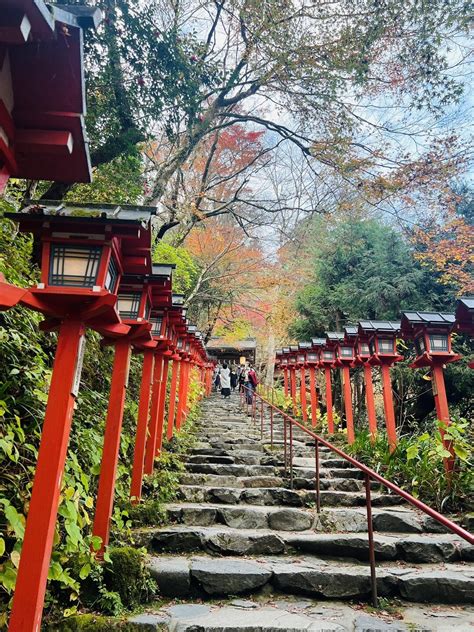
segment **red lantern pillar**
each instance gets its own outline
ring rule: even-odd
[[[343,386],[345,411],[347,434],[347,439],[349,444],[353,443],[355,439],[354,429],[351,386],[350,375],[350,370],[349,366],[345,365],[342,368]]]
[[[156,457],[160,456],[162,448],[164,419],[165,413],[166,395],[169,367],[169,357],[165,354],[163,361],[163,366],[160,386],[160,390],[158,412],[157,440],[156,445]]]
[[[382,363],[381,367],[384,408],[387,434],[389,446],[391,453],[395,450],[397,443],[397,438],[395,417],[390,370],[390,364]]]
[[[290,367],[289,371],[290,377],[290,383],[291,395],[293,407],[294,414],[296,415],[297,411],[297,403],[296,394],[297,390],[296,385],[296,371],[295,367]]]
[[[156,446],[158,437],[159,425],[158,421],[159,415],[161,388],[161,384],[164,361],[163,352],[160,351],[155,354],[155,358],[151,401],[150,420],[149,424],[150,428],[146,444],[144,468],[144,472],[149,475],[153,473],[154,461],[156,453]]]
[[[81,372],[84,328],[82,321],[66,320],[60,324],[58,341],[36,469],[17,578],[9,627],[10,632],[31,631],[38,631],[40,627],[58,508],[60,491],[70,433],[75,400]]]
[[[94,522],[93,527],[93,535],[98,536],[103,540],[98,555],[102,555],[109,541],[110,523],[112,514],[117,467],[126,391],[126,386],[128,379],[131,347],[129,341],[124,339],[115,343],[115,352],[108,408],[105,427],[104,442],[98,488]]]
[[[149,415],[151,386],[153,373],[154,359],[154,353],[153,349],[145,349],[143,352],[143,363],[138,412],[136,436],[134,455],[132,469],[132,475],[130,492],[130,496],[134,504],[139,503],[141,496],[144,468],[144,459]]]
[[[453,471],[454,463],[454,454],[452,444],[452,442],[445,439],[445,429],[450,425],[450,417],[444,377],[443,365],[438,363],[434,362],[431,369],[432,375],[432,385],[437,415],[438,419],[444,427],[440,426],[440,433],[442,437],[444,446],[451,454],[452,456],[445,459],[445,468],[447,472]]]
[[[176,354],[172,358],[173,362],[172,367],[172,371],[170,391],[168,413],[167,435],[167,439],[171,440],[173,436],[175,414],[176,404],[176,396],[178,380],[178,373],[180,365],[180,356]]]
[[[284,392],[285,398],[288,397],[289,393],[288,371],[288,367],[284,367],[283,371],[284,383]]]
[[[189,363],[184,357],[180,362],[179,386],[178,389],[178,401],[176,413],[176,429],[179,431],[181,428],[183,419],[183,415],[185,406],[186,389],[186,385],[187,377],[186,379],[187,369]]]
[[[306,389],[306,377],[305,368],[303,364],[300,369],[300,392],[301,408],[303,421],[306,422],[307,420],[307,412]]]
[[[334,434],[334,425],[333,408],[332,391],[331,372],[331,368],[325,365],[325,374],[326,396],[327,419],[328,425],[328,432],[330,435]]]
[[[314,428],[317,424],[318,412],[318,395],[316,387],[316,370],[314,366],[309,366],[310,385],[311,407],[311,413],[312,425]]]
[[[364,362],[363,366],[365,382],[366,398],[366,403],[368,420],[369,430],[372,442],[374,441],[377,434],[377,423],[375,409],[373,385],[372,374],[372,368],[370,364]]]

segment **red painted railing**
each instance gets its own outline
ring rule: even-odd
[[[260,401],[260,427],[262,439],[264,432],[264,405],[268,407],[270,415],[270,437],[271,445],[273,449],[273,436],[275,417],[275,413],[283,418],[284,470],[290,473],[290,487],[293,488],[293,431],[295,426],[315,440],[315,473],[316,507],[319,514],[321,505],[320,498],[320,470],[319,447],[324,446],[364,473],[369,553],[369,560],[371,572],[371,588],[373,605],[377,606],[377,594],[374,539],[373,533],[371,489],[371,480],[376,481],[386,487],[409,503],[435,520],[453,533],[464,539],[470,544],[474,544],[474,535],[427,505],[354,458],[322,437],[306,427],[260,394],[244,386],[245,391],[241,393],[241,404],[247,407],[247,414],[250,406],[255,424],[257,419],[257,402]]]

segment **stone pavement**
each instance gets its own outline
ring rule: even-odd
[[[240,411],[237,394],[225,402],[215,395],[204,402],[198,442],[190,453],[180,488],[181,502],[168,505],[169,526],[137,530],[136,542],[147,547],[150,555],[149,565],[162,596],[190,602],[183,605],[169,605],[146,615],[148,628],[178,631],[337,630],[343,631],[396,630],[474,630],[474,609],[468,605],[474,603],[474,548],[460,538],[446,532],[431,519],[372,484],[378,595],[384,599],[400,600],[403,620],[368,613],[347,602],[368,603],[371,594],[364,493],[361,472],[321,447],[321,512],[316,513],[314,483],[314,448],[308,436],[298,430],[294,434],[294,467],[293,490],[284,467],[282,421],[275,419],[274,450],[269,449],[269,422],[265,417],[263,439],[260,426]],[[417,608],[407,602],[428,604]]]

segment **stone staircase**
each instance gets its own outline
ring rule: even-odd
[[[214,396],[204,403],[198,442],[190,453],[180,485],[181,502],[167,506],[170,526],[142,529],[135,532],[137,543],[146,546],[150,556],[150,568],[163,596],[188,600],[189,605],[169,606],[141,617],[173,631],[262,630],[373,630],[411,629],[405,625],[365,615],[349,606],[353,601],[368,603],[370,599],[370,577],[364,483],[362,473],[324,448],[320,448],[321,512],[317,514],[314,472],[314,443],[299,429],[294,430],[293,489],[283,462],[283,433],[281,420],[275,419],[272,450],[269,441],[269,421],[265,417],[262,438],[259,418],[256,424],[239,410],[238,396],[226,401]],[[372,483],[373,518],[378,597],[422,603],[474,604],[474,548],[462,539],[447,532],[434,520],[412,508],[395,495],[386,493]],[[462,618],[474,620],[474,610],[465,604],[456,610]],[[194,602],[224,599],[218,606]],[[420,625],[413,613],[410,625]],[[426,630],[442,628],[420,627]]]

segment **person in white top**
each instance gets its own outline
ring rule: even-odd
[[[220,372],[221,393],[224,398],[230,397],[231,392],[230,375],[230,370],[227,364],[224,364]]]

